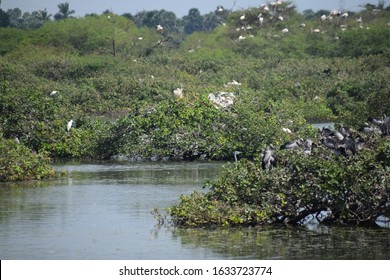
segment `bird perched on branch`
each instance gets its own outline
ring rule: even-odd
[[[276,165],[276,161],[274,155],[274,148],[272,144],[271,143],[266,149],[262,157],[262,169],[265,170],[269,170],[271,167]]]
[[[70,130],[73,124],[73,120],[70,120],[67,124],[67,131],[71,131]]]
[[[174,97],[178,99],[182,98],[183,96],[183,86],[184,85],[180,84],[181,87],[174,90],[173,93]]]
[[[243,153],[239,151],[235,151],[233,152],[233,156],[235,160],[236,163],[238,160],[237,155]]]

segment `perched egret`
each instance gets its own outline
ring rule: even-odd
[[[236,163],[238,160],[237,155],[243,153],[239,151],[235,151],[234,150],[233,155]]]
[[[68,132],[71,128],[73,123],[73,120],[70,120],[67,124],[67,130]]]
[[[181,87],[174,90],[173,93],[174,97],[177,98],[182,98],[183,96],[183,86],[184,85],[180,84]]]
[[[282,127],[282,131],[286,133],[290,134],[293,132],[288,128]]]

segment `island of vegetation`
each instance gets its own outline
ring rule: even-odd
[[[59,12],[52,17],[46,10],[23,14],[19,8],[0,12],[0,181],[41,179],[59,176],[50,166],[53,159],[83,159],[137,161],[194,160],[229,160],[219,181],[204,184],[208,191],[181,197],[179,202],[168,210],[175,225],[196,226],[256,225],[267,223],[299,224],[310,214],[323,223],[372,225],[379,216],[390,216],[390,148],[389,131],[390,95],[390,6],[386,7],[384,1],[364,6],[359,12],[336,10],[305,11],[300,14],[289,1],[275,1],[244,10],[235,10],[220,6],[204,16],[194,7],[182,19],[167,10],[143,11],[136,14],[117,15],[107,11],[75,18],[67,2],[58,4]],[[317,130],[312,123],[334,122],[335,128]]]

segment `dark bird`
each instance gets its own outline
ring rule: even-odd
[[[302,145],[302,141],[299,139],[297,140],[293,140],[286,143],[281,146],[280,149],[291,149],[298,148]]]
[[[322,138],[320,141],[323,145],[331,149],[335,149],[336,148],[336,144],[332,139],[326,138]]]

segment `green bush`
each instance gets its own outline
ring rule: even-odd
[[[50,159],[47,153],[33,153],[30,149],[23,145],[18,143],[13,139],[6,139],[0,134],[0,181],[10,181],[33,180],[47,179],[60,176],[62,174],[55,171],[50,165]]]
[[[252,161],[242,160],[235,164],[226,166],[223,174],[218,181],[206,185],[209,189],[209,193],[203,194],[195,193],[189,196],[182,196],[179,203],[170,207],[169,212],[174,224],[188,226],[214,226],[255,225],[271,223],[279,223],[300,224],[309,215],[319,216],[322,211],[330,211],[329,215],[320,221],[324,223],[330,223],[354,225],[374,225],[377,218],[382,215],[389,216],[390,191],[389,160],[389,139],[377,139],[378,149],[363,149],[359,154],[349,158],[330,153],[327,148],[320,146],[314,149],[313,153],[309,156],[289,151],[279,151],[278,156],[278,166],[266,172],[262,169],[260,161]]]

